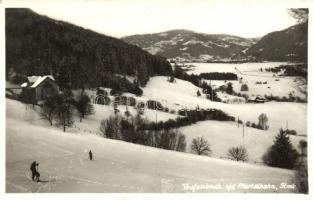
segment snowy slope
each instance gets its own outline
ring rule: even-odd
[[[26,110],[24,105],[18,102],[6,99],[6,192],[192,192],[184,189],[181,184],[221,184],[223,189],[215,190],[197,190],[197,192],[220,192],[227,191],[224,185],[232,183],[243,183],[272,184],[279,186],[281,182],[291,183],[293,176],[293,171],[221,160],[202,156],[168,151],[106,139],[91,134],[75,133],[64,133],[58,128],[49,126],[39,118],[35,111],[29,108]],[[39,169],[43,182],[39,183],[32,182],[29,177],[29,165],[34,159],[40,163]],[[237,186],[232,192],[293,192],[293,190],[283,189],[253,190],[247,190]],[[93,150],[95,160],[90,162],[87,158],[87,153],[89,149]]]
[[[207,140],[210,145],[212,152],[211,156],[216,158],[229,159],[227,153],[229,148],[242,145],[247,149],[248,153],[248,162],[258,164],[262,164],[262,157],[266,151],[273,143],[275,137],[278,133],[278,131],[264,131],[248,127],[244,127],[244,132],[242,124],[238,127],[236,123],[230,122],[208,121],[200,122],[191,126],[184,127],[180,128],[181,132],[185,135],[187,140],[187,144],[191,144],[193,138],[200,136],[203,136]],[[290,136],[290,139],[294,147],[299,150],[298,145],[300,140],[306,140],[306,137],[300,136]],[[188,146],[188,152],[191,152],[190,146]]]

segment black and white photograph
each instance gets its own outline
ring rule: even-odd
[[[22,1],[16,0],[0,2],[3,13],[3,72],[2,77],[5,82],[3,90],[3,142],[4,191],[6,195],[20,193],[152,193],[182,193],[297,194],[296,198],[309,197],[309,175],[308,124],[310,125],[308,103],[312,95],[308,87],[310,62],[309,45],[311,40],[309,32],[311,9],[310,1],[292,1],[288,4],[266,1],[228,1],[192,0],[146,1],[142,0],[94,1]]]

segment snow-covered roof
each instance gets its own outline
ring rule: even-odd
[[[41,77],[42,76],[29,76],[27,77],[28,81],[29,82],[34,83],[37,79]]]
[[[46,75],[44,76],[31,76],[27,77],[29,83],[30,82],[32,85],[29,87],[33,88],[37,87],[39,84],[43,82],[46,78],[50,78],[51,80],[55,81],[54,77],[51,75]],[[22,84],[21,87],[26,87],[28,85],[26,82]]]

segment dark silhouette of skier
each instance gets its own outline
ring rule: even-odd
[[[30,167],[30,169],[32,173],[32,180],[34,181],[36,178],[38,183],[40,180],[39,181],[40,174],[37,169],[36,167],[40,164],[35,162],[37,161],[33,161]]]
[[[93,155],[91,149],[89,152],[89,159],[92,160],[93,160]]]

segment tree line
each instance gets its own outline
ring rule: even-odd
[[[135,116],[122,117],[118,115],[110,116],[107,120],[102,120],[100,126],[100,130],[104,137],[112,139],[121,140],[132,143],[164,149],[185,152],[186,148],[186,142],[185,135],[181,133],[177,130],[168,128],[164,128],[157,130],[152,130],[146,129],[148,122],[140,116],[140,113]]]
[[[308,68],[307,64],[295,64],[293,65],[281,65],[277,67],[269,68],[265,68],[265,71],[270,72],[277,73],[283,71],[283,75],[286,76],[298,76],[302,77],[306,79],[308,79]]]
[[[200,73],[199,76],[201,78],[211,80],[238,80],[238,78],[236,74],[228,72],[211,72],[209,73]]]

